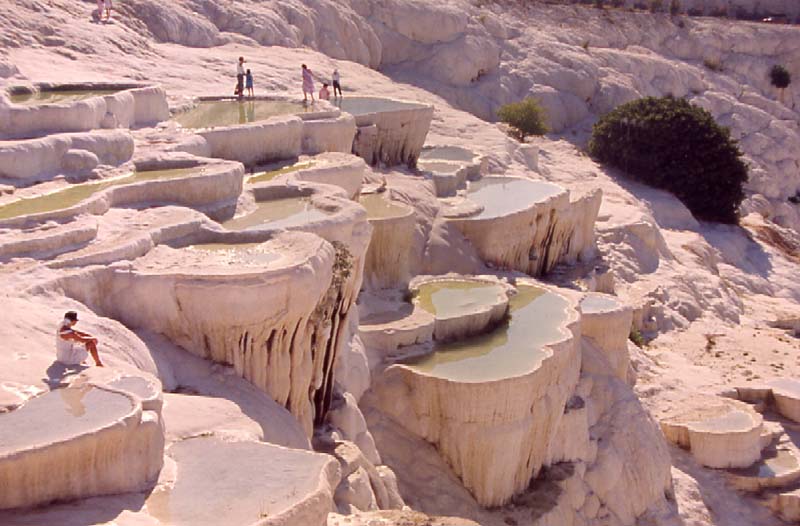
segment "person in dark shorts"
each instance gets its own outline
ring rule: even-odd
[[[332,76],[332,84],[334,97],[337,97],[337,89],[338,91],[338,95],[340,98],[342,94],[340,83],[340,77],[338,69],[334,69]]]

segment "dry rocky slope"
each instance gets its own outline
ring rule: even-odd
[[[8,352],[0,354],[0,524],[234,525],[445,524],[592,525],[769,525],[800,518],[800,465],[794,421],[800,388],[789,379],[798,375],[800,206],[789,200],[800,192],[800,90],[796,81],[781,97],[768,83],[767,70],[778,62],[800,78],[800,28],[560,5],[405,1],[126,1],[117,6],[111,23],[96,23],[92,2],[14,0],[0,5],[0,88],[41,83],[117,83],[118,92],[54,109],[22,107],[0,99],[0,289],[9,317],[0,332]],[[741,227],[700,223],[671,195],[639,185],[595,163],[581,152],[593,120],[621,103],[646,95],[687,96],[732,129],[752,167]],[[260,123],[196,132],[169,120],[169,112],[195,105],[194,97],[229,93],[240,54],[256,74],[256,90],[297,102],[301,62],[323,77],[338,67],[347,96],[381,96],[416,103],[364,118],[323,103]],[[53,329],[66,309],[80,310],[82,326],[98,334],[108,370],[67,370],[53,363]],[[529,95],[542,99],[555,133],[522,146],[491,123],[497,106]],[[117,177],[92,195],[33,215],[12,214],[20,197],[35,198],[75,183]],[[298,224],[238,226],[268,211],[263,203],[291,207],[300,202],[306,215]],[[301,162],[264,179],[247,175],[263,156],[285,160],[303,154]],[[425,145],[459,158],[410,172],[429,124]],[[508,364],[485,361],[462,369],[449,356],[481,359],[487,347],[507,352]],[[421,283],[455,282],[444,305],[426,297]],[[492,185],[526,189],[481,203],[477,189]],[[488,298],[458,296],[477,284],[499,286]],[[641,349],[626,341],[630,326],[649,342]],[[791,2],[760,7],[794,16]],[[373,162],[383,158],[395,166],[371,167],[350,150]],[[369,204],[361,191],[390,202]],[[501,310],[511,317],[496,327]],[[706,1],[709,11],[726,3]]]

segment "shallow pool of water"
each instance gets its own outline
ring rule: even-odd
[[[474,153],[471,151],[465,148],[454,146],[438,146],[436,147],[428,147],[423,149],[420,155],[420,160],[441,160],[456,161],[471,162],[474,158]]]
[[[229,230],[242,230],[263,225],[272,228],[283,228],[302,225],[325,218],[331,214],[312,205],[310,197],[290,197],[257,202],[257,209],[249,213],[223,222],[222,226]]]
[[[73,102],[87,99],[92,97],[110,95],[122,91],[117,89],[107,89],[105,90],[56,90],[42,91],[31,93],[21,93],[8,96],[10,101],[15,104],[34,106],[32,105],[55,104]]]
[[[730,470],[738,475],[761,478],[773,478],[783,476],[794,472],[800,468],[800,463],[797,458],[788,451],[782,450],[771,453],[766,457],[747,468]]]
[[[208,243],[188,246],[192,250],[212,252],[222,256],[229,264],[234,263],[245,263],[263,265],[273,262],[280,258],[280,254],[264,249],[261,243],[243,243],[239,244],[217,243]]]
[[[433,353],[419,359],[409,361],[406,365],[420,372],[456,381],[469,382],[485,382],[517,376],[531,371],[540,363],[545,354],[542,347],[564,338],[563,326],[567,319],[569,303],[565,298],[541,288],[523,285],[518,287],[518,293],[510,299],[510,319],[491,333],[457,342],[435,344]]]
[[[432,161],[423,161],[418,163],[418,167],[422,170],[440,174],[454,174],[461,169],[461,165],[453,163]]]
[[[202,101],[195,108],[179,113],[172,119],[184,127],[193,129],[246,124],[265,120],[275,116],[296,114],[307,110],[302,103],[286,101],[254,100],[242,100]]]
[[[740,410],[733,410],[716,417],[708,418],[700,422],[692,423],[691,427],[696,430],[700,431],[717,432],[734,432],[752,428],[753,424],[752,416]]]
[[[391,111],[418,108],[423,106],[410,103],[383,98],[371,97],[343,97],[331,102],[342,110],[355,116],[386,111]]]
[[[475,312],[498,302],[498,297],[504,295],[504,288],[501,284],[485,283],[467,280],[445,280],[427,283],[420,286],[417,294],[417,298],[421,307],[439,318],[452,318]]]
[[[396,204],[383,197],[383,194],[374,193],[376,194],[364,194],[359,197],[359,203],[366,209],[368,219],[384,219],[398,217],[403,217],[409,213],[409,208],[402,205]]]
[[[107,384],[109,387],[137,395],[138,396],[143,399],[148,399],[157,394],[153,384],[142,377],[129,376],[125,376],[115,379]]]
[[[26,215],[49,212],[66,209],[76,205],[95,194],[111,187],[158,179],[169,179],[202,173],[203,167],[201,167],[161,170],[137,171],[124,176],[98,181],[91,181],[72,185],[37,197],[25,198],[0,206],[0,219],[6,219]]]
[[[581,308],[584,313],[592,313],[605,312],[619,308],[621,304],[613,297],[601,294],[589,294],[582,299],[580,303]]]
[[[535,203],[562,192],[562,188],[550,183],[519,178],[497,177],[489,177],[470,183],[467,198],[483,207],[483,211],[471,218],[482,219],[499,217],[530,208]]]
[[[255,168],[252,174],[248,176],[247,182],[251,184],[271,181],[275,177],[303,169],[312,167],[315,163],[312,161],[297,162],[293,161],[283,161],[261,166]]]
[[[100,389],[86,384],[79,386],[72,386],[53,390],[30,400],[21,407],[8,413],[0,414],[0,456],[22,448],[65,440],[113,422],[131,411],[133,405],[130,399],[123,395]]]

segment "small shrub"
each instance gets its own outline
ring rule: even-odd
[[[512,135],[522,142],[528,135],[542,135],[548,132],[548,128],[546,122],[546,113],[539,101],[532,97],[528,97],[522,101],[501,106],[497,112],[498,118],[511,127]]]
[[[649,10],[653,13],[659,12],[663,10],[663,0],[650,0]]]
[[[589,45],[590,45],[588,40],[587,40],[585,41],[584,41],[581,47],[585,50],[588,51],[589,49]]]
[[[742,154],[727,128],[718,125],[709,112],[682,99],[648,97],[622,105],[603,117],[594,125],[589,146],[589,153],[601,161],[621,169],[635,179],[651,186],[669,191],[682,201],[698,219],[736,224],[738,208],[744,197],[743,185],[747,179],[747,167],[741,159]]]
[[[639,330],[632,326],[629,335],[629,340],[637,346],[637,347],[642,348],[644,347],[646,343],[644,338]]]
[[[785,89],[790,85],[791,81],[791,75],[787,69],[783,65],[776,64],[771,68],[769,73],[771,84],[775,87],[779,89]]]
[[[723,66],[719,60],[710,58],[706,58],[703,62],[704,66],[708,69],[715,72],[720,72],[723,70]]]
[[[678,15],[681,11],[681,5],[680,0],[671,0],[669,8],[669,11],[672,16],[674,16]]]

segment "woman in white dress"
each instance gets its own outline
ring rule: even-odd
[[[94,361],[97,366],[102,367],[97,348],[98,339],[89,334],[75,329],[74,326],[78,320],[77,313],[73,311],[68,311],[58,326],[56,337],[56,357],[57,361],[69,365],[77,365],[82,363],[90,353]]]

